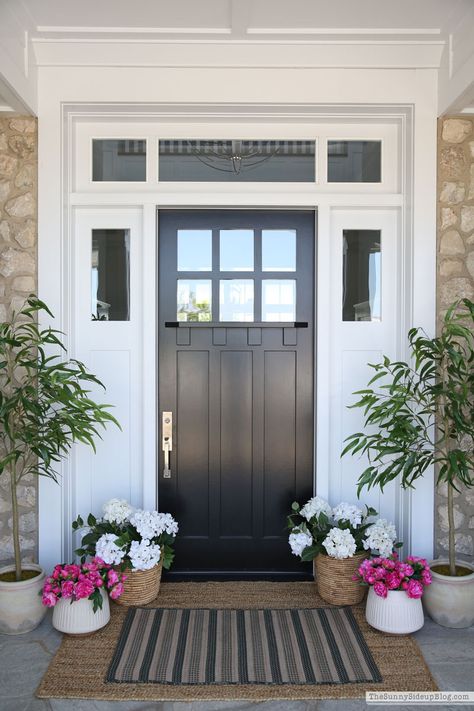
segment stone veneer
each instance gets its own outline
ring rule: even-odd
[[[0,119],[0,321],[4,321],[13,309],[18,309],[28,294],[36,290],[37,249],[37,124],[36,119],[26,116],[9,116]],[[21,543],[24,560],[36,559],[37,539],[37,486],[33,479],[25,480],[19,489]],[[9,480],[6,475],[0,475],[0,565],[11,562],[13,554],[11,531],[11,509]]]
[[[437,296],[438,326],[448,306],[457,299],[464,298],[474,299],[474,120],[465,116],[440,118],[438,129],[438,223]],[[471,559],[474,553],[474,489],[455,494],[456,549],[461,558]],[[448,543],[447,526],[446,485],[438,490],[436,498],[436,549],[439,556],[446,555]]]

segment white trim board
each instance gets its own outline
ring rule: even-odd
[[[203,105],[185,104],[118,105],[63,103],[61,107],[61,119],[50,117],[45,125],[40,153],[48,156],[48,161],[40,161],[40,188],[45,199],[40,202],[39,227],[39,292],[58,316],[56,325],[68,334],[72,332],[71,286],[75,280],[70,247],[73,211],[83,206],[136,206],[142,210],[142,219],[148,234],[155,234],[155,207],[184,206],[208,206],[275,207],[303,206],[318,209],[318,230],[329,229],[332,207],[361,209],[383,207],[400,210],[401,258],[404,264],[398,341],[401,349],[404,335],[412,324],[423,325],[429,333],[433,331],[435,316],[434,264],[435,260],[435,227],[434,222],[435,172],[431,163],[432,137],[427,129],[432,119],[432,107],[414,113],[412,105],[362,106],[238,104],[232,106],[207,103]],[[223,192],[218,200],[213,192],[186,190],[165,193],[161,190],[114,195],[110,194],[72,193],[74,134],[76,121],[95,120],[112,123],[125,120],[167,120],[179,116],[180,124],[194,124],[205,119],[216,124],[255,121],[274,126],[282,122],[312,123],[322,119],[335,124],[342,116],[344,121],[365,123],[395,120],[399,122],[402,145],[401,193],[357,196],[322,194],[312,191],[300,195],[271,197],[269,192],[256,190],[239,193],[234,187],[234,198]],[[40,561],[47,566],[70,557],[71,545],[72,496],[67,461],[64,465],[61,488],[47,481],[40,482]],[[155,323],[156,310],[155,283],[147,276],[142,288],[153,305],[144,320],[144,372],[154,372],[151,381],[143,385],[143,470],[142,499],[145,506],[153,506],[156,500],[156,451],[155,444],[156,418],[154,354],[155,334],[150,325]],[[400,537],[419,554],[431,555],[433,546],[433,512],[434,494],[432,480],[429,474],[416,490],[400,496]],[[318,381],[318,443],[317,450],[318,492],[325,496],[329,492],[328,433],[325,423],[325,389],[328,385],[327,370],[331,359],[329,345],[321,335],[318,345],[317,377]],[[58,151],[62,169],[60,187],[61,201],[57,194],[47,195],[47,185],[57,183],[52,155]],[[156,247],[151,239],[142,260],[155,264]],[[413,278],[412,274],[424,274],[423,287]],[[324,309],[324,295],[320,291],[317,309]],[[62,133],[59,149],[55,133],[60,127]],[[415,147],[413,139],[415,129],[419,138]],[[59,279],[50,279],[55,272]]]

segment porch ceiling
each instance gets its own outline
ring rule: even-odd
[[[395,3],[391,0],[331,0],[297,0],[291,3],[280,0],[207,0],[137,0],[133,3],[123,0],[84,0],[80,3],[66,3],[62,0],[20,0],[31,15],[35,29],[35,36],[44,36],[51,33],[64,36],[105,33],[109,35],[128,33],[171,35],[175,38],[185,39],[193,35],[222,35],[231,40],[244,35],[254,37],[311,37],[315,35],[386,35],[446,36],[472,4],[471,0],[399,0]]]

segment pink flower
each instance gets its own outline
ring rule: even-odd
[[[66,580],[61,583],[61,596],[65,598],[70,598],[74,593],[74,582],[69,580]]]
[[[374,570],[374,576],[376,580],[382,580],[386,577],[387,573],[383,567],[379,567]]]
[[[387,574],[385,581],[386,585],[389,590],[394,590],[398,588],[400,586],[401,580],[400,576],[395,572],[394,572]]]
[[[96,556],[91,559],[91,563],[95,564],[98,568],[107,568],[107,570],[110,566],[103,561],[100,557]]]
[[[79,566],[74,564],[69,564],[64,566],[64,568],[63,575],[70,576],[74,577],[72,578],[77,578],[80,574],[81,571]]]
[[[85,579],[78,582],[75,587],[75,596],[77,600],[84,598],[88,598],[94,591],[94,586],[90,580]]]
[[[406,590],[408,597],[415,599],[421,598],[423,591],[423,586],[421,582],[413,579],[408,582],[407,590]]]
[[[381,597],[386,598],[388,593],[387,588],[382,582],[379,581],[374,584],[374,591],[377,595]]]
[[[366,582],[370,585],[374,584],[376,581],[375,576],[373,575],[368,575],[366,578]]]
[[[48,607],[52,607],[56,605],[58,599],[54,593],[50,592],[43,592],[42,599],[42,604]]]
[[[109,588],[118,583],[119,582],[119,578],[118,574],[115,570],[111,569],[110,569],[107,574],[108,582],[107,584]]]
[[[407,590],[409,585],[408,581],[404,580],[401,584],[401,588],[404,590]]]
[[[425,585],[428,585],[432,583],[432,577],[431,572],[426,569],[422,571],[421,576],[422,583]]]
[[[395,563],[393,560],[387,559],[385,560],[384,561],[384,567],[389,570],[393,570],[395,567]]]
[[[55,580],[59,579],[60,576],[62,571],[62,567],[61,565],[57,565],[54,569],[52,574],[52,578]]]
[[[109,592],[111,599],[115,600],[116,599],[123,593],[124,588],[122,583],[118,583]]]

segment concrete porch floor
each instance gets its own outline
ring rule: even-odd
[[[18,636],[0,635],[0,711],[216,711],[220,709],[228,711],[246,711],[257,707],[261,711],[357,711],[369,708],[363,700],[284,701],[252,702],[235,701],[217,702],[128,702],[81,700],[42,700],[35,698],[34,692],[61,640],[61,634],[51,627],[51,610],[40,626],[31,633]],[[424,628],[415,635],[424,656],[441,690],[450,691],[474,691],[474,627],[463,630],[452,630],[440,627],[427,618]],[[420,706],[391,706],[386,708],[397,710],[419,709]],[[474,708],[473,706],[425,706],[422,708]]]

